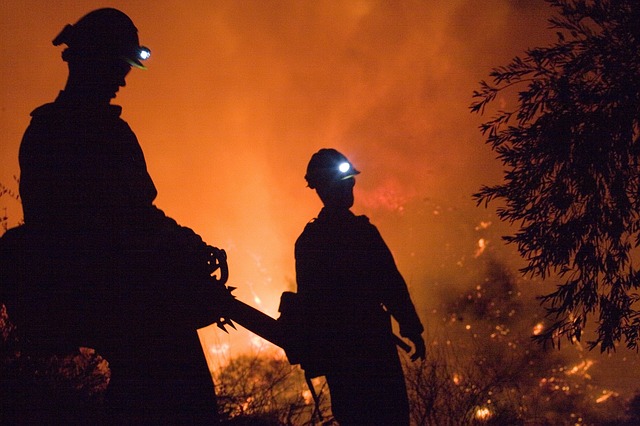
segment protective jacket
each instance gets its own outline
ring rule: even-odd
[[[206,411],[215,415],[213,386],[196,330],[215,321],[214,307],[220,292],[210,284],[206,261],[206,244],[190,229],[179,225],[153,204],[157,191],[147,169],[143,153],[134,133],[120,116],[121,107],[112,105],[88,105],[61,92],[56,101],[35,109],[20,146],[20,194],[23,205],[25,225],[7,233],[3,247],[12,246],[11,253],[20,252],[14,279],[19,285],[3,290],[3,298],[8,300],[9,315],[15,319],[26,338],[38,349],[56,352],[79,346],[92,347],[109,361],[112,373],[109,392],[114,411],[130,418],[122,421],[203,422],[197,416]]]
[[[409,295],[406,284],[396,266],[392,255],[377,229],[366,216],[356,216],[347,209],[333,210],[325,207],[314,221],[308,224],[296,242],[295,251],[298,292],[305,305],[307,338],[313,345],[320,370],[326,375],[331,392],[332,408],[339,421],[348,424],[402,424],[408,416],[405,385],[392,334],[390,314],[399,322],[401,336],[421,335],[423,328]]]
[[[86,105],[69,98],[62,91],[55,102],[41,106],[32,112],[32,120],[23,137],[19,154],[20,170],[20,194],[23,205],[25,224],[36,226],[47,232],[76,230],[89,238],[95,238],[100,234],[111,234],[116,228],[129,235],[142,229],[157,228],[167,217],[152,204],[158,193],[147,171],[144,155],[135,135],[126,122],[120,117],[121,107],[114,105]]]

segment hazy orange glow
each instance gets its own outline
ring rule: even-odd
[[[468,261],[491,253],[516,269],[518,262],[512,248],[505,248],[499,238],[506,229],[489,209],[477,208],[470,195],[482,185],[499,181],[502,168],[476,128],[483,118],[468,113],[472,92],[493,67],[505,63],[528,47],[546,44],[554,34],[546,30],[550,9],[544,1],[500,0],[375,1],[365,0],[303,2],[299,1],[115,0],[108,4],[129,14],[139,29],[141,42],[153,51],[146,71],[133,70],[115,102],[123,107],[123,117],[137,134],[159,193],[156,204],[183,225],[190,226],[209,243],[227,250],[230,266],[230,282],[238,298],[275,317],[281,292],[295,289],[293,244],[305,225],[320,209],[320,202],[302,179],[310,155],[321,147],[334,147],[345,153],[362,174],[357,177],[355,213],[368,215],[381,231],[409,285],[420,314],[430,328],[428,317],[443,291],[463,281],[459,275]],[[66,24],[105,4],[89,0],[59,1],[24,0],[0,2],[0,183],[16,188],[13,176],[19,175],[17,152],[32,109],[55,98],[65,81],[66,67],[51,41]],[[211,327],[202,333],[203,346],[213,366],[245,350],[268,350],[242,329],[226,335]],[[22,215],[18,204],[0,199],[14,223]]]

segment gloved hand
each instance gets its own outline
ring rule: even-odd
[[[414,352],[411,357],[411,361],[415,361],[419,359],[424,360],[426,356],[426,348],[424,340],[421,335],[417,335],[413,336],[407,336],[412,342],[414,346]]]

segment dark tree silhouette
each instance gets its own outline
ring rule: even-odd
[[[492,83],[482,81],[471,106],[473,112],[484,113],[486,106],[501,96],[509,96],[510,89],[522,86],[514,108],[502,111],[481,126],[482,133],[505,167],[504,183],[493,186],[484,186],[474,196],[479,204],[501,200],[497,212],[501,220],[518,224],[519,230],[504,238],[515,245],[528,264],[521,270],[527,275],[545,278],[556,273],[561,281],[556,291],[540,297],[554,324],[537,338],[559,344],[561,336],[580,340],[591,315],[597,316],[595,338],[589,342],[591,350],[599,344],[601,351],[610,351],[622,340],[631,348],[637,348],[640,325],[639,297],[640,272],[633,259],[640,242],[640,143],[639,138],[640,94],[640,3],[636,0],[554,0],[549,2],[560,14],[550,19],[551,28],[557,32],[557,41],[548,47],[528,49],[523,57],[516,57],[506,66],[495,68],[491,73]]]
[[[312,425],[321,423],[328,426],[336,423],[331,421],[329,394],[325,383],[317,388],[323,422],[314,415],[314,404],[304,378],[303,371],[297,366],[290,365],[286,359],[273,353],[264,352],[257,355],[241,355],[231,360],[215,377],[216,391],[221,421],[231,425],[274,425]]]

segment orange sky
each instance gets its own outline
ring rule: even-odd
[[[123,106],[123,117],[137,134],[159,193],[156,204],[183,225],[192,227],[209,243],[228,250],[232,283],[238,297],[276,317],[280,292],[294,289],[293,243],[305,225],[320,209],[319,201],[303,180],[305,166],[312,153],[323,147],[334,147],[345,153],[362,173],[357,179],[355,213],[367,214],[381,231],[393,252],[424,319],[436,293],[433,288],[460,281],[449,265],[461,265],[476,254],[479,239],[483,237],[494,254],[514,260],[513,250],[504,248],[498,237],[505,232],[490,209],[477,208],[470,195],[482,185],[499,182],[501,167],[476,128],[483,118],[468,113],[472,92],[493,66],[503,65],[526,48],[546,44],[553,33],[546,30],[550,8],[540,0],[337,1],[228,1],[138,0],[103,2],[84,0],[49,2],[25,0],[0,3],[0,183],[16,188],[12,177],[19,174],[17,155],[21,135],[28,124],[30,110],[54,99],[66,79],[66,67],[51,41],[63,27],[95,8],[109,6],[121,9],[135,21],[142,43],[152,49],[147,71],[133,70],[115,102]],[[204,346],[227,341],[238,351],[249,341],[241,332],[228,337],[210,333]],[[1,199],[12,220],[21,216],[18,204]],[[492,224],[485,230],[479,223]]]

